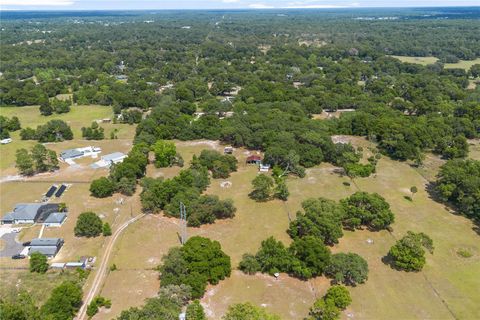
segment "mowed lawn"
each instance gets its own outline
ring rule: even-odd
[[[456,68],[461,69],[465,69],[466,71],[470,70],[471,67],[476,64],[480,64],[480,58],[478,58],[474,60],[460,60],[459,62],[455,63],[446,63],[445,66],[446,69],[452,69]]]
[[[289,215],[293,219],[303,200],[312,197],[324,197],[339,200],[359,190],[377,192],[386,198],[396,216],[392,232],[371,232],[364,230],[346,232],[339,245],[332,248],[332,252],[356,252],[368,260],[370,270],[368,283],[350,289],[354,302],[341,316],[346,319],[480,319],[480,247],[479,236],[473,229],[473,224],[467,219],[449,212],[445,206],[433,201],[425,190],[427,182],[420,173],[407,164],[383,158],[379,162],[377,175],[367,178],[357,179],[349,187],[342,184],[349,179],[339,175],[331,165],[326,164],[307,170],[307,176],[303,179],[289,178],[288,184],[291,194],[288,202],[274,201],[258,204],[247,197],[251,189],[251,181],[257,174],[256,168],[244,165],[246,150],[236,150],[236,155],[239,160],[239,170],[228,179],[233,185],[229,188],[222,188],[220,184],[223,180],[213,179],[207,193],[233,199],[238,210],[234,219],[219,221],[211,225],[188,229],[189,236],[200,235],[220,241],[223,250],[232,257],[232,267],[236,267],[243,254],[256,252],[262,240],[272,235],[288,244],[290,240],[286,232],[289,222]],[[110,273],[101,294],[112,299],[112,310],[107,313],[101,313],[94,319],[110,319],[127,307],[141,305],[146,297],[155,296],[159,286],[158,273],[153,271],[170,247],[179,245],[178,234],[179,227],[177,219],[154,215],[139,221],[125,232],[118,244],[112,263],[118,264],[119,270]],[[210,318],[219,319],[230,303],[250,301],[280,315],[284,319],[303,319],[316,298],[323,295],[328,287],[329,280],[322,277],[307,282],[294,279],[282,274],[279,281],[265,275],[246,276],[235,270],[231,277],[209,288],[202,301]],[[436,247],[433,255],[427,254],[427,264],[423,271],[418,273],[408,273],[394,270],[383,263],[382,259],[397,239],[402,237],[409,230],[428,233],[432,238]],[[180,143],[177,150],[187,158],[212,145],[207,144],[194,146]],[[150,174],[169,177],[174,173],[169,169],[151,169]],[[404,198],[413,184],[419,188],[412,203]],[[469,258],[460,257],[456,252],[460,249],[467,249],[474,254]],[[366,145],[364,140],[353,138],[355,144]],[[221,151],[217,144],[212,146]]]
[[[403,62],[408,63],[412,63],[424,65],[424,66],[429,65],[436,63],[439,59],[435,57],[426,57],[404,56],[399,56],[391,55],[391,57],[398,59]],[[463,69],[467,71],[475,64],[480,64],[480,58],[473,60],[461,60],[456,63],[445,63],[444,66],[445,69]]]
[[[63,114],[55,114],[46,117],[39,114],[39,106],[15,107],[4,107],[0,108],[0,115],[10,118],[15,115],[19,118],[22,128],[30,127],[36,129],[38,125],[42,125],[51,120],[58,119],[65,121],[72,129],[74,136],[74,140],[83,140],[81,133],[81,128],[90,126],[93,121],[113,117],[112,107],[88,105],[90,106],[72,106],[71,112]],[[25,141],[20,139],[20,130],[10,134],[14,142],[9,144],[0,146],[1,157],[0,158],[0,170],[5,170],[9,168],[13,168],[15,160],[15,153],[17,149],[24,148],[30,149],[38,142],[34,141]],[[116,129],[118,139],[127,139],[132,140],[135,133],[135,126],[124,124],[102,123],[99,125],[105,129],[105,138],[110,140],[110,132]],[[95,144],[95,141],[89,141],[88,144]],[[12,169],[7,172],[11,174]]]

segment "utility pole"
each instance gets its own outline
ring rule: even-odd
[[[186,210],[185,206],[181,201],[180,204],[180,232],[181,242],[182,246],[187,240],[187,223]]]

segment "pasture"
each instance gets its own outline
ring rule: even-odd
[[[233,268],[237,266],[243,254],[256,252],[261,241],[272,235],[288,244],[290,240],[286,232],[289,221],[300,207],[302,201],[310,197],[323,197],[338,200],[358,190],[379,193],[388,200],[396,217],[392,234],[386,231],[374,232],[363,230],[347,232],[338,245],[332,248],[333,252],[356,252],[366,258],[371,269],[367,283],[350,289],[353,297],[353,304],[343,313],[342,318],[369,319],[408,319],[419,318],[442,319],[474,319],[480,317],[480,297],[475,293],[480,284],[480,248],[477,235],[470,220],[453,214],[443,205],[433,201],[425,190],[428,181],[415,169],[406,164],[384,158],[380,160],[377,174],[368,178],[355,179],[349,188],[342,183],[349,180],[334,171],[334,167],[326,164],[307,170],[307,176],[303,179],[289,178],[288,184],[291,195],[287,202],[275,201],[257,203],[247,198],[251,188],[251,181],[257,173],[256,168],[244,165],[245,150],[236,150],[235,154],[239,160],[239,170],[228,179],[233,185],[229,188],[220,187],[222,180],[213,179],[207,193],[233,199],[238,210],[235,218],[188,230],[189,235],[202,235],[219,241],[224,251],[231,256]],[[156,294],[159,285],[158,274],[153,270],[170,247],[178,245],[178,220],[155,214],[139,221],[126,231],[119,242],[112,262],[120,269],[110,273],[101,294],[112,299],[112,309],[107,313],[100,313],[94,319],[110,319],[129,306],[140,306],[145,298]],[[316,298],[323,295],[328,287],[329,281],[324,276],[307,282],[297,280],[284,275],[278,281],[266,275],[247,276],[235,270],[231,277],[209,288],[202,302],[211,319],[217,319],[223,314],[230,303],[246,301],[261,305],[287,319],[303,319]],[[434,255],[427,254],[427,265],[421,273],[409,273],[393,270],[382,262],[390,247],[409,230],[426,232],[432,237],[435,247]],[[193,152],[197,152],[206,147],[220,147],[206,143],[193,146],[183,142],[178,144],[178,151],[187,159]],[[418,186],[419,190],[412,203],[404,199],[412,185]],[[456,253],[465,247],[473,254],[468,259]],[[369,143],[359,138],[350,138],[354,144],[365,146]],[[154,170],[158,176],[165,170],[165,176],[170,176],[172,168]],[[368,239],[374,240],[372,244],[367,243]]]
[[[445,66],[446,69],[458,68],[459,69],[465,69],[466,71],[470,70],[471,67],[476,64],[480,64],[480,58],[478,58],[474,60],[460,60],[459,62],[455,63],[446,63]]]
[[[391,55],[391,57],[395,58],[405,63],[409,63],[420,64],[424,66],[429,65],[436,63],[439,59],[435,57],[425,57],[405,56],[401,56]],[[461,60],[455,63],[445,63],[444,66],[445,69],[463,69],[468,72],[472,66],[476,64],[480,64],[480,58],[473,60]]]
[[[65,121],[72,129],[74,136],[74,140],[78,140],[82,142],[82,146],[91,144],[96,145],[98,141],[87,141],[82,139],[81,128],[90,126],[93,121],[113,117],[113,112],[111,107],[105,106],[91,106],[72,106],[71,112],[63,114],[54,114],[50,116],[43,116],[39,113],[38,106],[16,107],[4,107],[0,108],[0,115],[10,118],[15,115],[19,118],[22,128],[30,127],[35,129],[38,125],[42,125],[51,120],[58,119]],[[35,145],[36,141],[30,140],[26,141],[20,139],[20,131],[10,133],[13,140],[10,144],[0,146],[1,155],[0,160],[0,169],[3,177],[5,170],[13,167],[15,160],[15,151],[21,148],[25,148],[29,149]],[[110,139],[110,132],[116,129],[116,134],[119,140],[127,139],[131,142],[135,133],[135,126],[126,124],[101,123],[100,126],[105,129],[105,138]],[[68,140],[64,145],[56,144],[54,145],[68,146]],[[13,174],[10,170],[9,174]]]
[[[433,64],[438,61],[438,58],[434,57],[424,57],[404,56],[400,56],[392,55],[391,57],[395,58],[405,63],[411,63],[420,64],[425,66],[431,64]]]

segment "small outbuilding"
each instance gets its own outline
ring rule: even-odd
[[[0,144],[8,144],[12,142],[12,139],[10,138],[6,138],[1,140],[0,139]]]
[[[270,169],[270,165],[268,164],[260,164],[259,171],[262,172],[268,172]]]
[[[61,152],[60,155],[60,159],[64,161],[71,159],[79,158],[84,156],[84,152],[81,151],[77,149],[68,149],[66,150]]]
[[[45,219],[44,224],[47,227],[60,227],[65,221],[67,217],[66,213],[62,212],[56,212],[52,213]]]
[[[246,158],[246,162],[247,164],[251,164],[260,165],[262,160],[262,158],[260,156],[256,155],[251,155]]]
[[[114,164],[122,162],[122,161],[128,156],[123,153],[119,152],[113,152],[115,153],[108,154],[101,157],[102,160],[108,163],[114,163]]]

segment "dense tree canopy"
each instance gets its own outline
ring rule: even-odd
[[[311,235],[323,240],[325,244],[332,245],[339,242],[337,240],[343,236],[342,225],[342,220],[345,215],[345,211],[343,207],[333,201],[322,198],[316,199],[308,199],[303,202],[302,206],[305,212],[304,213],[300,212],[297,213],[297,218],[291,222],[288,231],[289,235],[294,238]]]
[[[207,283],[216,284],[221,280],[230,276],[231,270],[231,266],[230,257],[223,252],[219,242],[196,236],[191,238],[180,248],[173,248],[169,250],[168,254],[163,257],[163,264],[159,267],[161,274],[160,279],[162,287],[174,284],[179,285],[183,284],[192,287],[192,298],[199,298],[203,296]]]
[[[357,192],[342,201],[341,202],[345,210],[345,215],[343,222],[346,227],[352,228],[357,228],[362,225],[364,225],[373,230],[378,230],[387,228],[390,224],[394,222],[394,214],[390,211],[390,206],[383,197],[376,193],[371,194],[364,192]]]
[[[42,307],[41,310],[43,314],[47,314],[51,319],[58,320],[67,320],[72,319],[79,309],[82,303],[83,294],[80,286],[76,283],[69,281],[65,281],[60,285],[53,290],[49,298],[46,302]]]
[[[451,160],[444,164],[440,169],[435,189],[443,201],[447,201],[458,207],[460,212],[474,219],[480,220],[480,161],[474,160]]]
[[[353,253],[338,253],[331,256],[330,264],[327,267],[325,273],[328,276],[334,279],[336,282],[354,286],[357,284],[364,283],[368,278],[368,264],[362,257],[357,254]]]
[[[100,218],[96,213],[92,212],[83,212],[78,216],[75,228],[74,229],[75,236],[80,237],[82,236],[87,237],[94,237],[98,236],[102,233],[103,229],[103,223]]]

